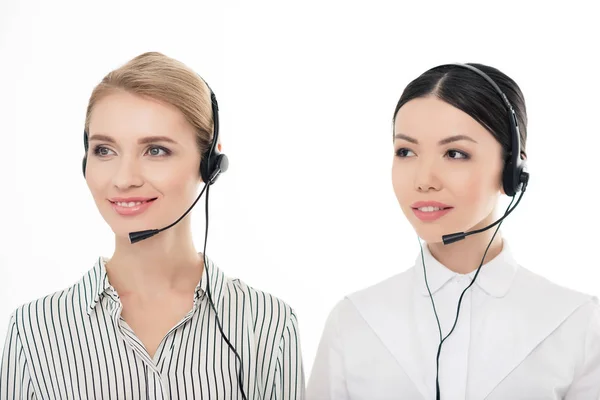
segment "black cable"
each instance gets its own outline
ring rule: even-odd
[[[247,400],[243,384],[243,363],[241,358],[223,331],[216,308],[214,304],[210,290],[210,281],[208,267],[207,269],[208,261],[206,254],[206,249],[208,233],[209,215],[209,190],[210,184],[206,184],[205,187],[206,191],[205,208],[205,235],[203,255],[204,261],[204,267],[206,271],[207,287],[207,292],[209,303],[215,313],[217,325],[222,337],[233,352],[240,364],[240,367],[238,371],[238,382],[242,395],[242,400]]]
[[[512,209],[507,210],[504,215],[493,223],[483,228],[465,233],[466,232],[457,232],[452,234],[446,235],[442,237],[444,244],[450,244],[463,239],[471,235],[483,232],[502,222],[518,205],[522,198],[527,186],[527,181],[525,181],[522,186],[523,188],[517,202]],[[512,198],[511,205],[514,200],[514,195]]]
[[[523,196],[526,186],[524,186],[515,205],[511,210],[511,207],[516,197],[512,197],[512,198],[503,217],[499,219],[496,223],[490,225],[484,229],[471,232],[473,233],[478,233],[490,228],[497,224],[498,225],[485,251],[480,264],[470,284],[462,292],[458,302],[456,317],[452,328],[448,334],[442,339],[442,331],[434,300],[428,284],[425,265],[422,245],[419,239],[419,243],[421,247],[421,254],[426,285],[433,307],[440,336],[440,342],[438,348],[436,359],[436,400],[441,400],[439,381],[439,362],[442,346],[445,341],[455,329],[459,316],[461,303],[465,292],[474,284],[476,279],[485,260],[488,251],[497,233],[500,228],[505,217],[514,210]]]
[[[517,201],[512,209],[507,210],[504,216],[500,219],[487,227],[472,231],[467,233],[466,236],[472,235],[473,234],[480,233],[492,227],[497,224],[501,223],[518,205],[522,198],[525,191],[525,184]],[[514,197],[513,196],[510,205],[509,203],[509,208],[513,201],[514,201]]]

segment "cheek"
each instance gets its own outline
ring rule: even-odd
[[[400,206],[404,214],[410,217],[412,214],[411,204],[415,201],[415,193],[413,172],[405,165],[399,165],[395,162],[392,168],[392,184],[395,195]]]
[[[409,192],[408,188],[411,186],[409,174],[406,168],[402,168],[395,160],[392,169],[392,183],[396,197],[402,206],[403,200]]]
[[[496,200],[496,195],[500,188],[500,175],[496,173],[494,168],[487,168],[482,166],[481,168],[473,168],[457,177],[457,179],[453,179],[452,192],[465,211],[474,212],[476,209],[478,214],[482,213],[486,214],[490,212],[494,205]]]
[[[199,171],[196,167],[196,162],[190,159],[186,159],[170,165],[169,168],[164,168],[160,171],[155,171],[147,176],[152,176],[152,180],[151,184],[163,194],[167,198],[169,203],[178,205],[176,207],[179,213],[181,208],[187,209],[193,202],[197,195],[197,191],[200,180]]]
[[[152,180],[148,182],[152,185],[151,186],[158,190],[166,197],[170,198],[171,201],[187,203],[191,197],[195,195],[198,182],[199,182],[199,178],[188,171],[182,172],[178,174],[164,174],[164,176],[153,176]]]
[[[85,177],[87,186],[96,202],[106,198],[108,194],[107,193],[110,183],[110,176],[105,173],[103,174],[101,169],[94,168],[90,168],[88,162],[88,166],[86,170],[86,175]]]

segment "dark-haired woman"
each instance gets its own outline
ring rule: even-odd
[[[559,286],[519,265],[498,229],[503,221],[493,224],[514,209],[526,189],[528,177],[524,164],[526,157],[526,109],[522,92],[513,80],[495,68],[479,64],[438,66],[426,72],[406,86],[394,113],[394,158],[392,172],[393,187],[401,208],[423,243],[412,267],[374,286],[352,294],[340,301],[329,315],[308,384],[307,399],[337,399],[476,399],[503,400],[600,399],[600,306],[594,297]],[[457,232],[477,232],[453,243],[445,245],[443,236]],[[507,209],[498,212],[498,201],[502,195],[509,195],[513,200]]]

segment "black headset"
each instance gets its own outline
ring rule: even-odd
[[[215,94],[205,81],[205,83],[210,91],[210,97],[212,106],[213,128],[213,138],[207,150],[202,155],[199,169],[201,178],[206,184],[210,185],[215,182],[219,175],[227,170],[229,164],[227,156],[218,150],[219,125],[218,108],[218,103]],[[84,129],[84,145],[85,153],[82,164],[82,169],[84,178],[86,173],[87,155],[89,148],[89,141],[88,134]]]
[[[448,64],[437,67],[438,68],[448,66],[456,66],[468,69],[476,73],[487,81],[495,90],[498,93],[506,107],[508,115],[511,139],[511,148],[505,163],[502,176],[503,188],[507,196],[512,197],[521,191],[523,185],[527,184],[528,174],[526,171],[526,162],[521,157],[521,142],[519,125],[515,110],[505,94],[490,76],[479,69],[469,64],[464,64],[456,63],[454,64]]]

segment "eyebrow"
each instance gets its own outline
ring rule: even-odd
[[[158,142],[164,142],[176,144],[177,142],[169,137],[165,136],[147,136],[149,137],[144,137],[138,140],[138,144],[146,144]],[[115,139],[110,136],[103,134],[93,134],[89,139],[89,141],[97,140],[98,141],[102,141],[114,144],[116,143]]]
[[[443,139],[438,142],[438,145],[444,145],[458,141],[465,140],[470,141],[474,143],[478,142],[469,136],[460,134],[462,135],[454,135]],[[414,144],[419,144],[418,140],[410,136],[401,133],[397,133],[394,137],[396,139],[401,139],[410,142]]]

